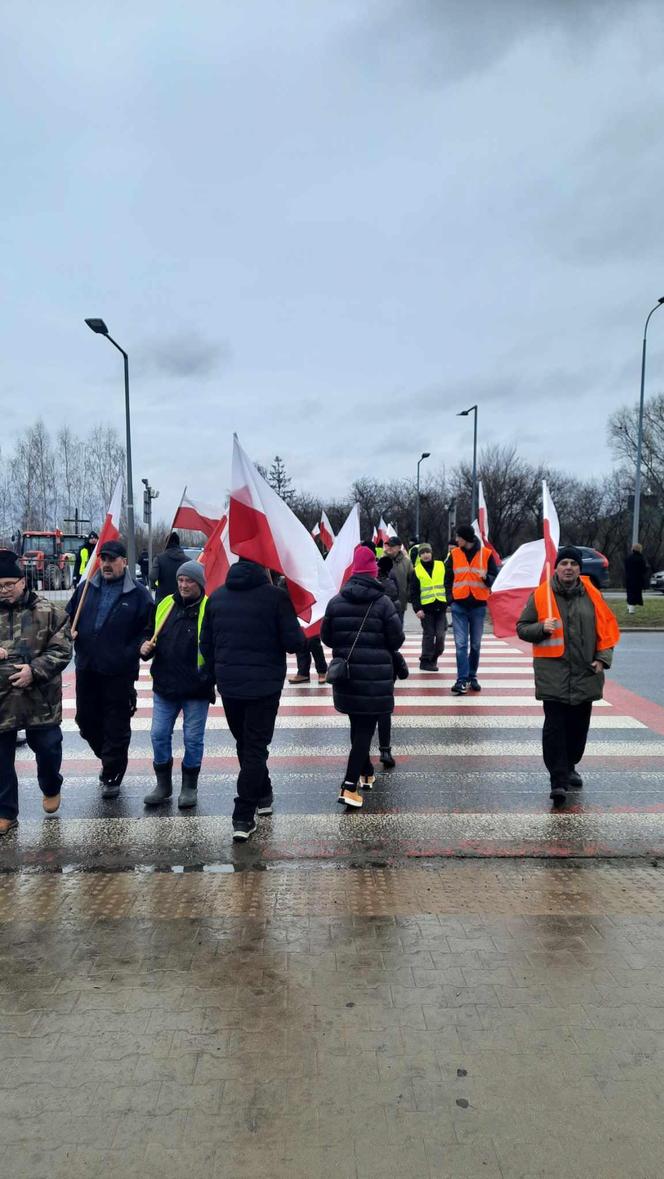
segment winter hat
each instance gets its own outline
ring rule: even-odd
[[[386,544],[392,547],[397,546],[402,547],[402,541],[398,536],[392,535],[387,538]]]
[[[367,574],[375,578],[377,575],[378,569],[375,555],[367,546],[359,545],[355,548],[352,569],[352,574]]]
[[[166,547],[167,549],[176,547],[180,547],[180,539],[179,535],[176,531],[172,531],[168,538]]]
[[[180,565],[177,570],[177,577],[184,576],[194,581],[200,586],[203,591],[205,590],[205,572],[204,567],[199,561],[189,560]]]
[[[18,563],[18,556],[13,550],[2,549],[0,552],[0,578],[7,578],[22,579],[25,575]]]
[[[378,560],[377,564],[379,572],[384,576],[388,576],[394,565],[393,559],[388,555],[383,555]]]
[[[458,525],[456,529],[455,535],[467,542],[472,542],[478,539],[474,530],[471,525]]]
[[[109,555],[114,559],[120,557],[127,558],[127,551],[124,543],[120,540],[115,540],[111,539],[103,543],[100,550],[100,556]]]
[[[558,566],[559,562],[564,559],[569,559],[574,561],[580,568],[582,567],[583,557],[579,548],[571,545],[567,545],[559,548],[557,555],[554,568]]]

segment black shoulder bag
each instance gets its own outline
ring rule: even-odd
[[[330,663],[326,675],[326,683],[331,684],[339,683],[350,678],[350,660],[356,645],[367,619],[374,602],[371,602],[365,614],[357,633],[347,658],[337,657],[333,658]]]

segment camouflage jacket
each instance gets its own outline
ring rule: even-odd
[[[0,661],[0,731],[48,725],[60,724],[62,716],[62,688],[61,675],[71,659],[72,647],[69,622],[62,607],[29,591],[17,603],[0,605],[0,646],[8,651],[8,658]],[[16,671],[16,664],[30,663],[34,681],[28,689],[15,689],[8,678]]]

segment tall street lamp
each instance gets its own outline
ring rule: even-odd
[[[471,413],[474,413],[473,461],[472,476],[471,515],[471,521],[476,519],[477,513],[477,434],[478,406],[474,405],[465,411],[461,411],[455,416],[467,416]]]
[[[416,514],[415,533],[418,543],[420,539],[420,466],[422,461],[430,457],[430,452],[423,452],[417,463],[417,480],[416,503]]]
[[[638,544],[640,515],[642,447],[643,435],[644,400],[647,330],[650,319],[653,314],[664,302],[664,297],[660,297],[647,316],[645,323],[642,350],[640,397],[638,428],[636,466],[632,535],[632,544]]]
[[[107,326],[101,318],[88,318],[84,321],[93,332],[105,336],[122,355],[124,364],[126,435],[127,496],[127,514],[128,522],[127,555],[129,571],[132,579],[135,575],[136,565],[134,511],[132,465],[130,419],[129,386],[128,355],[122,347],[110,336]]]

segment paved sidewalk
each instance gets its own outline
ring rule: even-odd
[[[660,1179],[664,1154],[664,873],[634,864],[439,861],[390,869],[323,867],[221,873],[13,874],[0,877],[0,1073],[4,1174],[16,1179],[224,1176],[301,1179],[385,1176],[428,1177]]]

